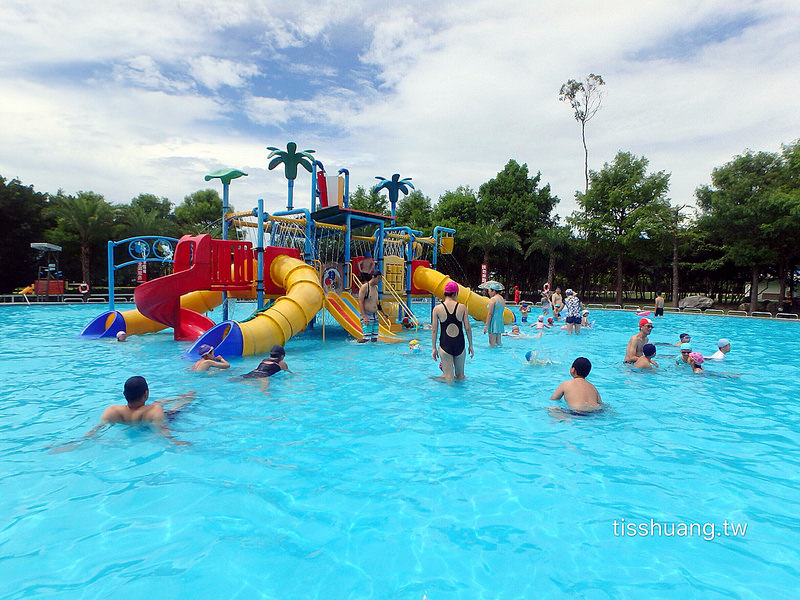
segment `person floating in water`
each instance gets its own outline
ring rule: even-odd
[[[115,337],[117,341],[120,342],[126,342],[127,340],[127,335],[125,331],[118,331]]]
[[[644,345],[642,349],[643,355],[637,359],[633,366],[634,369],[649,370],[658,367],[658,363],[654,360],[656,353],[656,348],[654,344],[649,343]]]
[[[649,342],[648,334],[652,332],[653,326],[652,321],[646,317],[639,320],[639,332],[631,337],[627,345],[624,361],[626,363],[633,364],[643,355],[642,350],[643,346]]]
[[[231,366],[222,356],[214,356],[214,347],[203,343],[198,349],[198,354],[200,355],[200,359],[196,361],[191,370],[196,371],[204,371],[211,368],[222,369],[227,369]]]
[[[555,391],[550,399],[555,401],[563,398],[566,401],[568,412],[572,414],[583,415],[591,414],[601,411],[605,406],[596,387],[585,380],[591,370],[592,364],[586,357],[579,357],[574,360],[569,372],[573,379],[562,382]]]
[[[127,405],[112,405],[105,409],[101,417],[101,424],[89,432],[86,437],[91,436],[102,427],[109,424],[120,423],[130,424],[137,423],[152,423],[157,425],[161,433],[171,441],[177,444],[188,445],[188,442],[177,441],[173,439],[165,422],[165,417],[176,414],[178,410],[194,399],[195,391],[183,394],[170,401],[158,401],[148,405],[146,403],[149,397],[149,387],[144,377],[134,376],[125,381],[123,394],[127,402]],[[165,405],[170,405],[167,411],[163,410]]]

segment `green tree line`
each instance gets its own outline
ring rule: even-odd
[[[479,283],[481,263],[486,263],[493,278],[523,290],[524,297],[535,300],[544,283],[576,289],[584,299],[601,298],[609,291],[617,303],[648,299],[652,291],[666,292],[675,303],[682,294],[695,293],[744,302],[745,284],[750,284],[751,311],[756,309],[757,290],[768,280],[779,280],[782,294],[792,287],[800,256],[800,141],[773,152],[746,152],[712,171],[710,185],[696,189],[696,210],[670,204],[669,173],[649,170],[648,159],[621,151],[599,171],[589,171],[589,186],[576,194],[577,209],[562,221],[553,213],[559,201],[540,174],[512,159],[493,178],[474,189],[466,185],[444,192],[435,203],[418,188],[399,200],[396,209],[397,222],[430,235],[435,225],[450,226],[458,232],[450,266],[459,270],[452,275],[472,287]],[[143,193],[124,205],[112,205],[95,192],[44,194],[15,180],[8,182],[0,176],[0,208],[8,225],[0,250],[0,292],[7,293],[34,280],[35,258],[29,242],[45,241],[63,246],[61,269],[69,279],[105,283],[105,241],[138,235],[176,236],[204,231],[219,237],[222,202],[214,190],[202,190],[187,196],[177,208],[167,199]],[[390,203],[374,188],[358,187],[351,196],[351,207],[388,215]]]

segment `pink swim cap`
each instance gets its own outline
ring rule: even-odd
[[[457,283],[453,281],[449,281],[445,286],[444,291],[445,294],[457,294],[459,290],[458,284]]]
[[[703,355],[698,352],[693,352],[689,354],[689,357],[699,364],[704,362],[704,358]]]

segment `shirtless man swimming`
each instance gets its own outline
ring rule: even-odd
[[[627,345],[624,362],[634,364],[643,354],[642,347],[649,342],[648,334],[652,332],[653,326],[652,321],[646,317],[639,320],[639,332],[631,337]]]
[[[149,395],[149,390],[146,380],[140,376],[129,377],[124,386],[123,392],[127,405],[112,405],[105,409],[101,417],[101,424],[88,433],[87,438],[105,425],[116,423],[123,423],[130,424],[135,423],[150,422],[158,425],[161,433],[176,444],[188,444],[188,442],[177,441],[172,438],[165,423],[165,412],[161,401],[146,405]],[[194,396],[194,391],[180,396],[174,400],[174,405],[170,407],[170,412],[174,413],[181,407],[190,402]]]
[[[585,379],[591,371],[591,362],[586,358],[580,357],[575,359],[570,369],[572,379],[561,383],[550,399],[555,400],[565,399],[569,412],[575,414],[589,414],[601,411],[604,407],[597,388]]]

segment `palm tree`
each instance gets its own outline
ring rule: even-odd
[[[81,191],[74,197],[59,194],[54,200],[49,210],[50,214],[57,219],[59,229],[68,235],[74,235],[78,237],[81,249],[81,254],[80,258],[83,281],[90,284],[90,269],[91,247],[93,243],[110,239],[113,225],[113,208],[101,195],[90,192]]]
[[[553,288],[553,283],[557,251],[561,248],[567,245],[571,237],[571,231],[569,227],[563,226],[558,226],[548,229],[539,229],[526,241],[529,245],[525,253],[524,258],[529,258],[532,253],[537,251],[548,254],[548,271],[547,280],[549,287]]]
[[[488,267],[490,255],[498,250],[505,249],[512,249],[522,253],[522,249],[519,235],[509,230],[504,229],[506,221],[494,221],[490,222],[480,221],[468,232],[469,240],[469,251],[478,248],[483,249],[483,262]]]
[[[288,181],[288,199],[287,210],[292,210],[293,202],[293,193],[294,181],[297,176],[297,169],[298,165],[303,166],[310,174],[312,171],[312,166],[314,150],[305,150],[297,153],[297,144],[294,142],[288,142],[286,151],[282,151],[275,147],[266,148],[271,151],[268,157],[274,159],[268,164],[268,169],[271,170],[283,163],[285,171],[285,176]]]
[[[400,180],[400,175],[396,173],[392,175],[391,179],[387,179],[383,177],[375,176],[380,182],[375,188],[376,194],[385,188],[387,190],[389,199],[391,204],[391,217],[395,217],[396,204],[398,201],[400,191],[405,195],[409,194],[409,189],[415,189],[413,184],[411,184],[411,178],[407,178]]]

